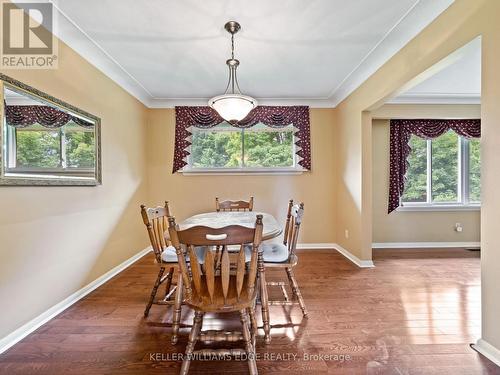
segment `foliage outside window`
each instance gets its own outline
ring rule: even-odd
[[[276,129],[270,128],[260,124],[247,129],[239,129],[224,123],[213,128],[207,129],[193,129],[188,168],[194,170],[208,170],[215,169],[219,170],[286,169],[291,169],[296,167],[294,130],[292,126]]]
[[[403,206],[460,206],[479,205],[480,201],[480,146],[479,139],[468,139],[459,136],[451,130],[436,138],[429,141],[412,135],[410,141],[411,152],[408,159],[409,165],[404,193],[402,197]]]
[[[86,129],[72,122],[70,122],[60,128],[52,129],[36,124],[23,128],[15,128],[7,125],[7,152],[8,172],[30,172],[58,174],[80,174],[93,173],[95,162],[95,154],[94,133],[93,129]]]

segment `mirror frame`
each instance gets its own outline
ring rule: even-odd
[[[78,108],[28,85],[21,82],[10,77],[0,73],[0,175],[0,186],[96,186],[102,184],[101,147],[101,122],[100,118]],[[5,122],[4,117],[4,88],[9,88],[15,91],[29,95],[40,99],[50,105],[68,112],[72,112],[93,121],[95,125],[95,130],[94,134],[95,142],[95,158],[94,177],[86,179],[69,177],[59,178],[41,178],[36,176],[30,177],[25,177],[5,176],[5,168],[3,159],[4,151],[3,147],[4,143],[3,139]]]

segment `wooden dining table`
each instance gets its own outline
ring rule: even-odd
[[[253,228],[255,225],[257,215],[263,215],[263,232],[262,239],[265,240],[271,239],[279,236],[282,232],[282,228],[274,217],[270,214],[264,212],[234,211],[226,211],[224,212],[210,212],[198,214],[189,217],[178,224],[180,230],[184,230],[196,226],[205,226],[213,228],[220,228],[232,225],[238,225]]]

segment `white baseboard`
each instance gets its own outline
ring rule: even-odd
[[[372,260],[362,260],[357,257],[343,247],[336,243],[301,243],[297,245],[297,249],[309,249],[313,250],[318,249],[332,249],[336,250],[345,257],[356,265],[361,268],[371,268],[375,266]]]
[[[483,339],[479,339],[476,344],[472,345],[473,348],[481,354],[493,362],[498,366],[500,366],[500,350],[496,348]]]
[[[386,248],[456,248],[475,248],[480,247],[480,242],[387,242],[385,243],[373,243],[372,246],[373,249]]]
[[[371,268],[375,267],[375,266],[372,260],[362,260],[338,244],[337,245],[336,243],[334,248],[348,259],[359,267],[362,268]]]
[[[153,248],[149,247],[141,251],[104,274],[95,280],[74,293],[62,301],[53,306],[46,311],[25,324],[8,335],[0,339],[0,354],[2,353],[53,318],[88,294],[93,291],[119,273],[150,252]]]

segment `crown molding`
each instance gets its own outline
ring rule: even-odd
[[[260,104],[267,105],[307,105],[314,108],[331,108],[336,106],[347,97],[425,27],[450,5],[455,1],[453,0],[434,0],[432,1],[418,1],[376,45],[331,94],[326,98],[257,98]],[[103,73],[146,106],[150,108],[171,108],[177,105],[206,105],[209,98],[156,98],[95,41],[58,7],[58,0],[40,0],[52,3],[57,13],[57,26],[54,31],[55,35]],[[15,4],[23,1],[13,1]]]
[[[456,104],[481,104],[481,94],[479,93],[472,94],[438,93],[416,93],[414,94],[403,94],[393,98],[388,101],[387,104]]]

